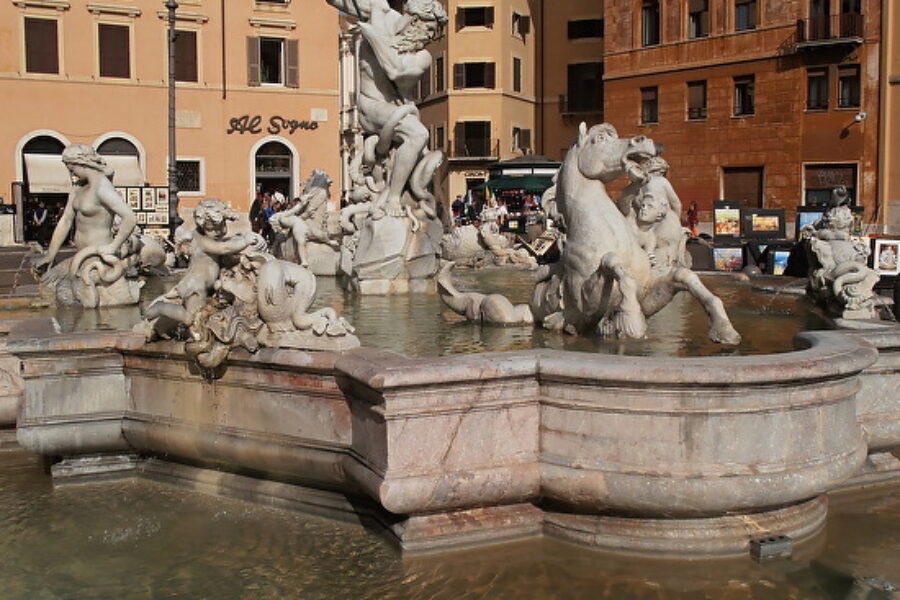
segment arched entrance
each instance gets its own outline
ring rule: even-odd
[[[279,141],[267,141],[256,150],[254,158],[254,169],[255,173],[254,188],[258,192],[274,194],[277,190],[289,200],[295,189],[294,174],[296,170],[294,163],[294,154],[287,145]]]
[[[22,207],[24,241],[40,241],[43,245],[47,243],[66,203],[71,183],[67,168],[62,164],[61,155],[66,143],[55,137],[50,135],[37,135],[26,142],[22,147],[20,158],[23,186]]]
[[[137,146],[131,141],[123,137],[109,137],[97,145],[97,151],[103,157],[109,167],[114,173],[112,181],[114,186],[121,187],[131,186],[136,187],[145,185],[146,179],[141,164],[141,153]]]

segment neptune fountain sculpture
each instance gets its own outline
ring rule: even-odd
[[[386,0],[326,0],[334,7],[360,20],[356,25],[363,39],[359,49],[360,89],[356,101],[364,136],[353,150],[350,167],[352,186],[349,196],[351,204],[343,209],[341,219],[347,233],[342,250],[341,271],[351,287],[361,292],[379,294],[429,290],[438,265],[443,227],[439,214],[440,208],[434,197],[432,177],[444,158],[440,150],[428,151],[428,130],[421,122],[415,101],[419,80],[431,64],[432,56],[425,48],[426,44],[440,37],[448,18],[444,9],[437,0],[412,0],[406,2],[402,13],[390,8]]]

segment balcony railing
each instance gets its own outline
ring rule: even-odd
[[[816,46],[851,43],[856,44],[862,43],[864,31],[864,15],[857,13],[845,13],[836,15],[797,20],[796,38],[798,46]]]
[[[603,100],[602,96],[596,98],[592,97],[590,98],[572,97],[565,95],[560,95],[559,100],[560,114],[565,115],[589,114],[600,115],[602,121],[603,109]]]
[[[448,152],[450,159],[486,159],[490,158],[495,159],[499,157],[500,141],[497,139],[492,140],[485,138],[454,139],[449,145]]]

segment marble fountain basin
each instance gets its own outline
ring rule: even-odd
[[[20,395],[15,431],[19,445],[51,460],[56,483],[142,477],[328,516],[375,523],[408,552],[432,551],[543,534],[606,549],[702,556],[745,553],[752,538],[785,533],[802,542],[823,528],[829,489],[893,477],[898,471],[891,450],[900,446],[900,401],[898,397],[900,333],[897,327],[800,333],[794,351],[775,354],[681,358],[603,355],[547,349],[418,358],[367,347],[342,352],[263,349],[255,355],[233,350],[223,377],[213,382],[202,378],[177,342],[146,343],[134,334],[117,331],[55,333],[48,319],[7,322],[2,348]]]

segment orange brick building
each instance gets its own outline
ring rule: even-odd
[[[672,181],[685,203],[697,201],[702,210],[709,210],[716,199],[736,200],[748,207],[785,208],[790,216],[796,206],[824,200],[832,186],[844,183],[866,211],[866,220],[874,223],[877,192],[881,0],[605,0],[605,119],[620,128],[620,134],[645,134],[664,144]]]

